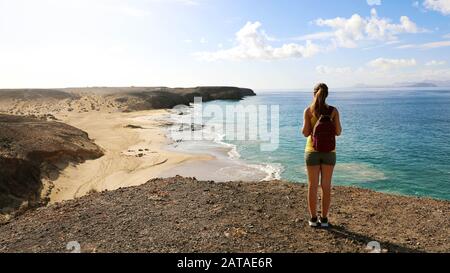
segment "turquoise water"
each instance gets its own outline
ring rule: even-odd
[[[335,173],[333,183],[337,185],[351,185],[386,192],[416,196],[424,196],[450,200],[450,91],[443,90],[425,91],[373,91],[331,92],[328,102],[340,109],[343,134],[337,141],[338,164]],[[311,101],[311,92],[278,92],[276,93],[261,93],[254,97],[249,97],[239,102],[209,102],[223,106],[230,104],[257,105],[280,105],[280,144],[278,150],[271,152],[262,152],[258,141],[223,141],[236,145],[237,151],[245,162],[258,164],[267,163],[282,166],[281,178],[294,182],[306,183],[304,158],[305,139],[300,133],[303,111]]]

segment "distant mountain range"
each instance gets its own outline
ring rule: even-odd
[[[447,81],[432,81],[412,82],[404,82],[385,85],[376,85],[358,84],[352,87],[357,88],[411,88],[416,87],[420,88],[435,87],[450,87],[450,80],[445,80]]]

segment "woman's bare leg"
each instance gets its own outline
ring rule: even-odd
[[[311,217],[317,217],[317,199],[318,189],[320,170],[321,166],[307,166],[308,180],[308,207],[310,214]]]
[[[334,168],[334,166],[330,165],[322,165],[321,168],[321,178],[322,200],[322,217],[326,218],[327,216],[328,218],[328,213],[330,208],[331,200],[331,185]]]

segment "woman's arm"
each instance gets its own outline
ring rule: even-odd
[[[342,129],[340,120],[340,116],[338,110],[336,109],[335,108],[333,120],[336,130],[336,135],[339,136],[342,134]]]
[[[305,137],[309,137],[312,133],[311,119],[310,115],[309,108],[306,108],[304,112],[304,120],[302,132]]]

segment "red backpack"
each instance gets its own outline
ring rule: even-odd
[[[314,127],[312,135],[313,146],[316,151],[321,152],[332,152],[336,147],[336,129],[334,123],[331,118],[332,112],[333,114],[334,108],[329,106],[328,110],[328,114],[324,115],[321,115]]]

